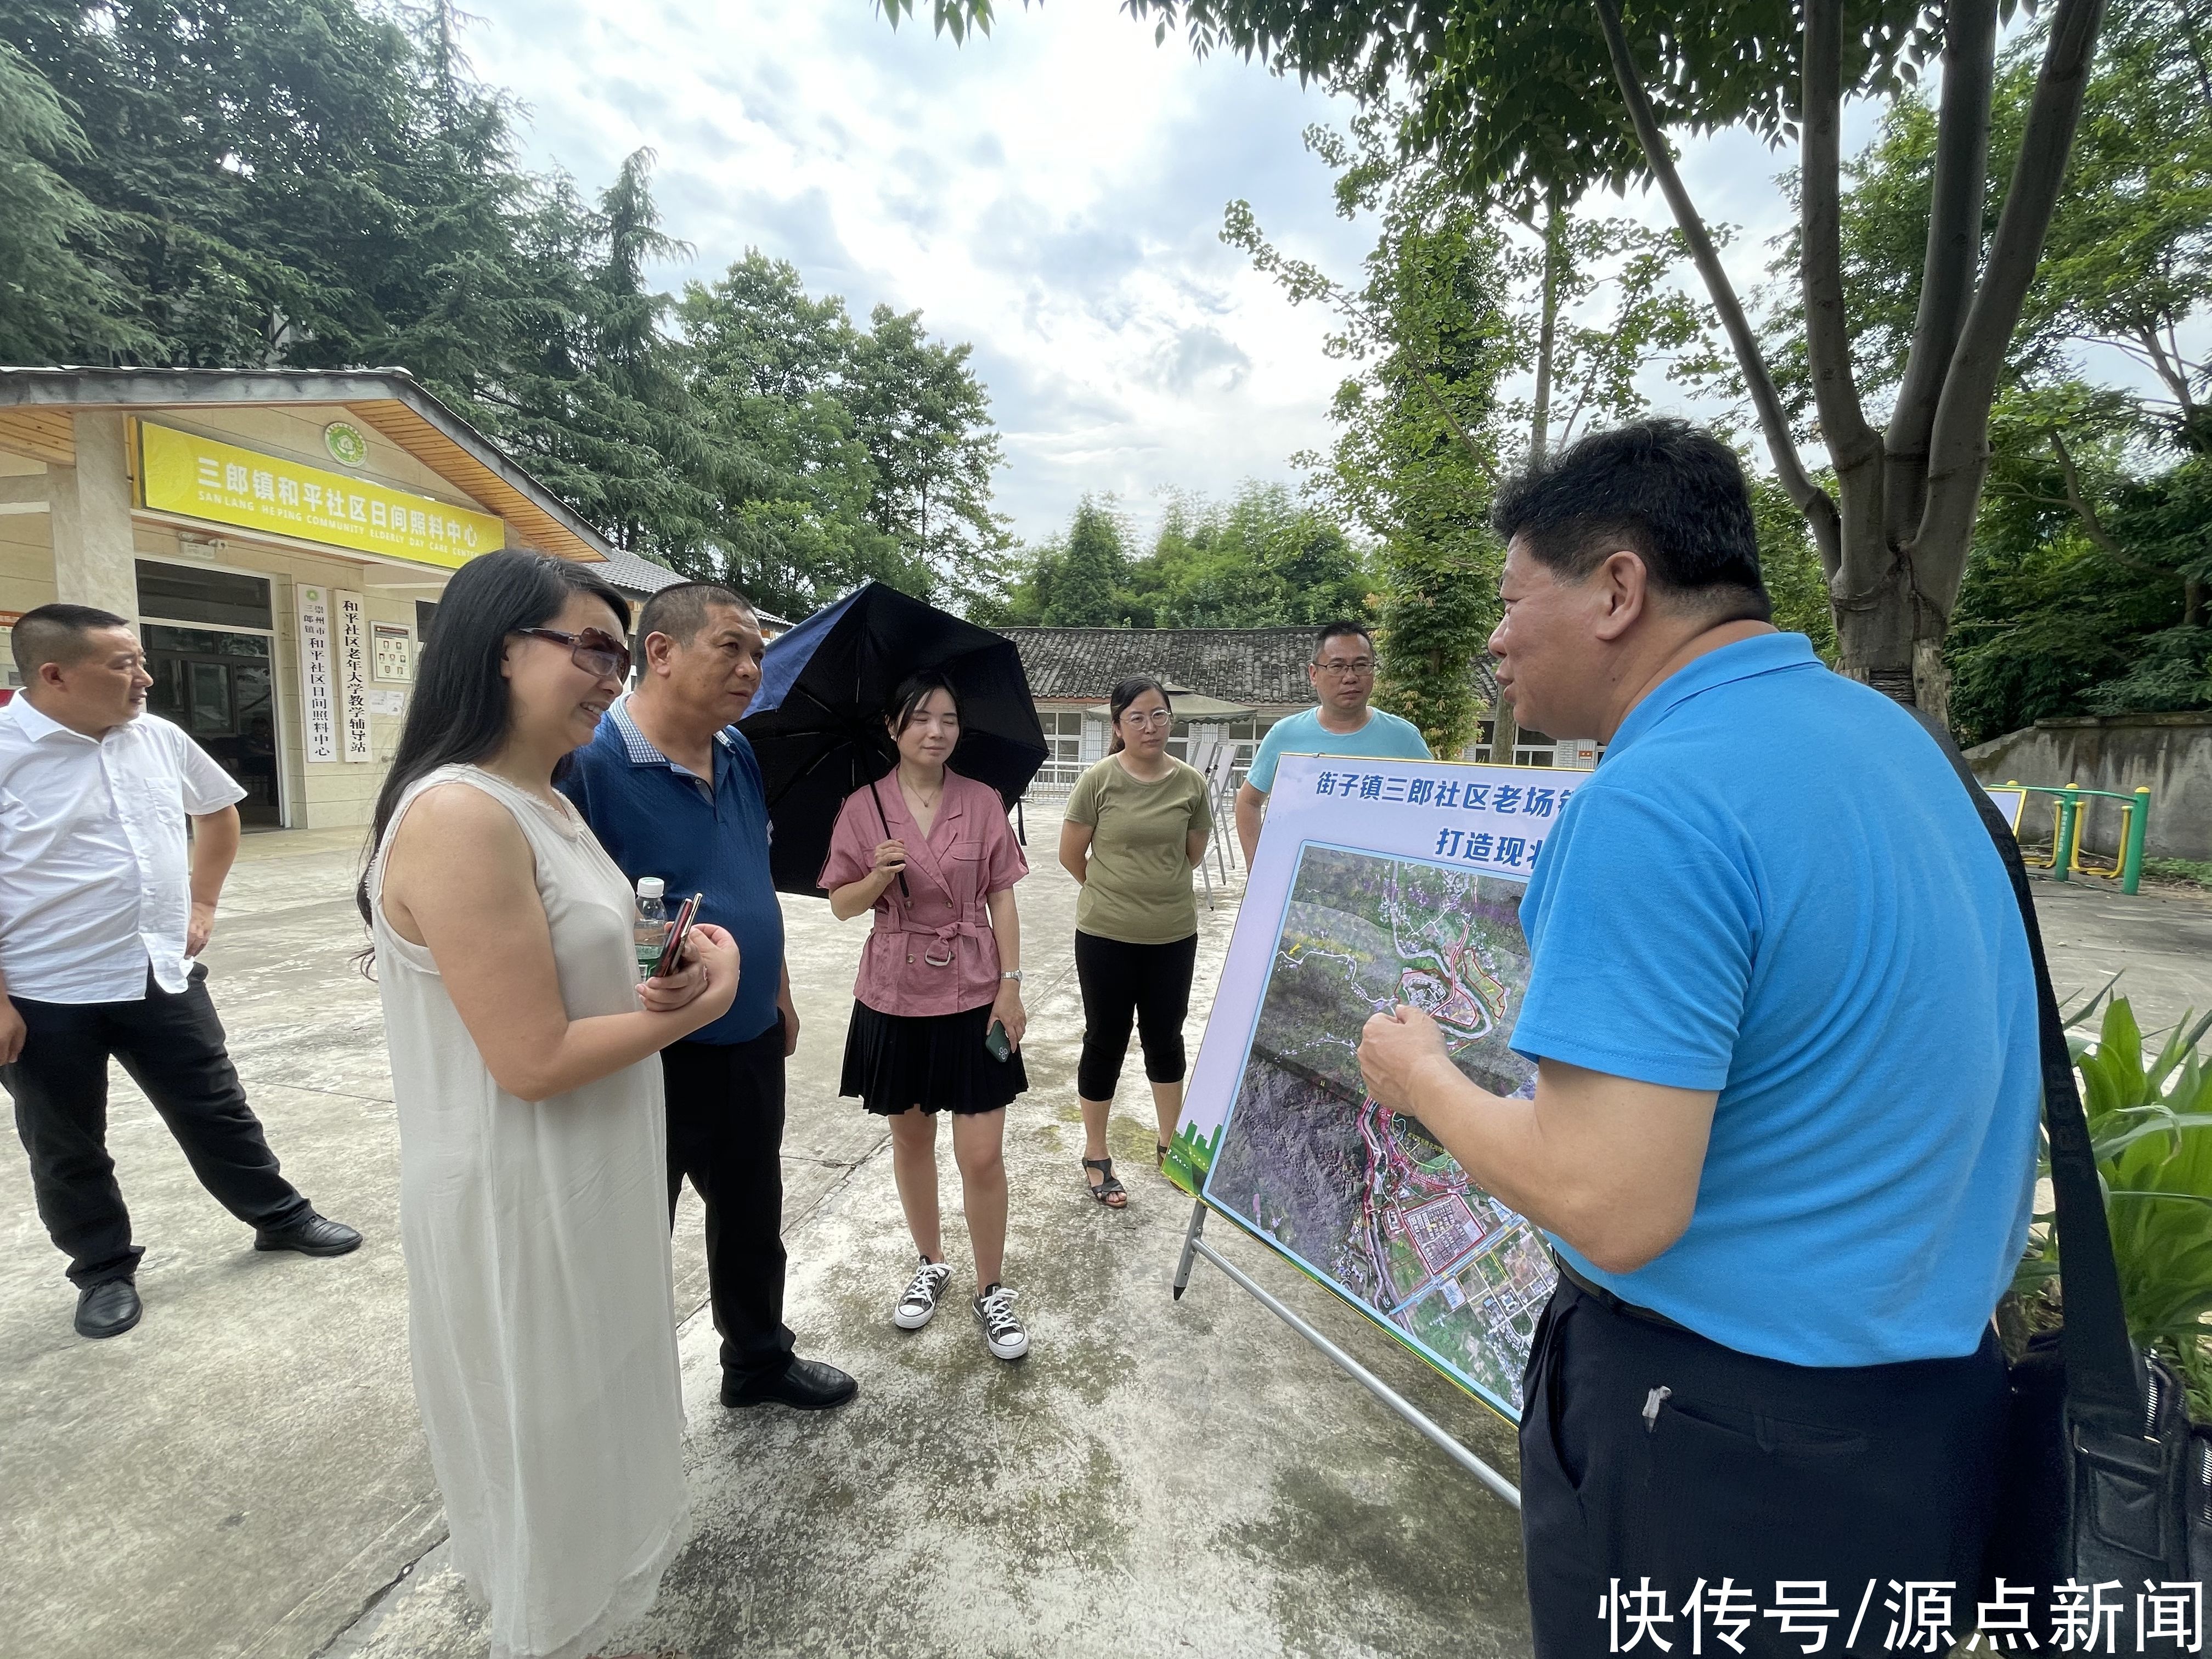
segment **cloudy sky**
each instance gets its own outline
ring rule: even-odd
[[[1109,0],[1055,0],[1036,10],[1010,5],[994,35],[958,46],[918,22],[891,30],[868,0],[724,0],[711,8],[653,0],[472,0],[468,48],[481,76],[525,100],[527,160],[567,169],[595,191],[637,147],[657,150],[656,190],[669,231],[696,248],[692,262],[654,273],[663,287],[715,273],[752,246],[796,264],[812,292],[842,294],[857,317],[878,302],[921,313],[933,334],[971,343],[1006,441],[998,502],[1024,538],[1051,534],[1085,492],[1116,495],[1141,525],[1170,489],[1225,495],[1243,478],[1294,480],[1291,454],[1328,441],[1325,404],[1342,371],[1321,353],[1326,316],[1290,305],[1218,237],[1225,202],[1246,198],[1279,246],[1351,276],[1373,233],[1334,217],[1327,171],[1300,143],[1309,123],[1344,121],[1346,108],[1233,58],[1199,62],[1179,40],[1159,46]],[[1743,226],[1735,258],[1754,281],[1762,238],[1776,227],[1775,159],[1747,138],[1723,136],[1685,156],[1690,183],[1709,216]],[[1622,209],[1658,223],[1661,205],[1637,197]]]

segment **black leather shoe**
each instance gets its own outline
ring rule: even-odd
[[[88,1339],[102,1339],[118,1335],[133,1328],[141,1320],[143,1307],[133,1282],[118,1279],[82,1289],[74,1318],[74,1328],[77,1334]]]
[[[745,1407],[775,1402],[802,1411],[828,1410],[842,1405],[854,1397],[858,1389],[857,1380],[829,1364],[794,1357],[785,1371],[766,1381],[735,1387],[726,1374],[721,1390],[721,1403],[729,1407]]]
[[[313,1256],[337,1256],[353,1251],[363,1242],[359,1231],[310,1211],[303,1219],[282,1229],[257,1231],[255,1249],[261,1251],[292,1251]]]

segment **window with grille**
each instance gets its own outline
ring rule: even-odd
[[[1084,717],[1080,710],[1040,710],[1040,720],[1049,753],[1050,763],[1073,765],[1079,762]]]

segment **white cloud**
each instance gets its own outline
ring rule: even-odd
[[[841,292],[857,315],[879,302],[921,312],[933,334],[972,343],[1006,441],[999,501],[1024,537],[1051,533],[1085,491],[1144,499],[1162,487],[1224,492],[1244,477],[1290,477],[1289,454],[1326,438],[1325,404],[1342,370],[1322,356],[1322,313],[1293,308],[1217,237],[1225,202],[1244,196],[1287,246],[1347,273],[1356,266],[1366,234],[1334,219],[1325,172],[1298,140],[1307,123],[1341,118],[1327,98],[1231,58],[1198,63],[1179,42],[1163,47],[1113,9],[1066,4],[1008,15],[993,36],[958,46],[912,23],[894,33],[864,0],[801,4],[748,0],[710,9],[592,0],[481,3],[467,45],[481,75],[520,95],[532,112],[522,135],[531,164],[564,166],[595,191],[632,149],[651,146],[666,228],[697,250],[689,266],[653,273],[664,285],[714,274],[751,245],[797,264],[813,292]]]
[[[1327,170],[1303,149],[1302,129],[1347,116],[1346,106],[1231,56],[1200,60],[1103,3],[1006,9],[994,34],[957,46],[916,22],[892,31],[867,0],[731,0],[712,8],[635,0],[472,0],[483,21],[466,39],[478,71],[529,106],[521,137],[531,165],[565,167],[595,191],[635,148],[658,151],[655,186],[669,232],[696,247],[690,264],[653,273],[664,286],[714,275],[752,245],[796,264],[813,293],[841,293],[859,317],[878,303],[921,312],[934,335],[971,343],[1006,441],[998,502],[1027,538],[1053,533],[1086,491],[1143,503],[1170,489],[1224,494],[1243,478],[1291,479],[1290,455],[1328,442],[1327,403],[1344,370],[1321,351],[1329,319],[1316,307],[1295,308],[1218,237],[1224,203],[1244,197],[1279,246],[1352,277],[1373,230],[1335,217]],[[1741,133],[1687,145],[1684,171],[1709,216],[1743,227],[1728,260],[1745,288],[1762,280],[1765,240],[1788,214],[1770,179],[1784,161]],[[1656,194],[1637,193],[1617,210],[1663,223]],[[1680,395],[1655,377],[1652,395],[1668,403]]]

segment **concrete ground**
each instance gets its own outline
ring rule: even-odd
[[[2172,1027],[2189,1013],[2212,1010],[2212,896],[2172,886],[2124,896],[2115,884],[2096,881],[2060,883],[2037,880],[2038,915],[2061,1005],[2068,1008],[2118,974],[2112,994],[2128,997],[2139,1026],[2147,1036]],[[2093,1030],[2102,1010],[2087,1023]]]
[[[695,1204],[687,1197],[676,1247],[696,1532],[650,1618],[613,1645],[720,1655],[1508,1654],[1526,1650],[1516,1519],[1223,1278],[1203,1265],[1181,1304],[1166,1292],[1189,1206],[1150,1173],[1148,1107],[1132,1066],[1113,1139],[1134,1201],[1115,1215],[1082,1195],[1072,1076],[1081,1020],[1071,964],[1073,886],[1050,861],[1057,820],[1030,815],[1035,874],[1021,890],[1030,978],[1030,1092],[1009,1116],[1013,1210],[1009,1269],[1036,1346],[1018,1367],[992,1360],[957,1302],[922,1334],[895,1331],[887,1311],[912,1266],[878,1125],[833,1091],[862,922],[838,926],[819,902],[787,901],[801,1034],[785,1159],[791,1315],[803,1348],[860,1376],[860,1398],[827,1419],[720,1407]],[[442,1564],[442,1519],[408,1382],[394,1121],[374,988],[350,965],[362,936],[348,896],[359,845],[349,833],[249,837],[208,960],[239,1064],[288,1170],[321,1206],[368,1233],[363,1250],[335,1262],[267,1255],[201,1191],[144,1099],[118,1075],[109,1140],[144,1244],[145,1322],[125,1338],[90,1344],[70,1334],[71,1293],[33,1213],[20,1152],[0,1168],[0,1654],[59,1658],[481,1655],[483,1628]],[[2093,988],[2123,961],[2146,1030],[2212,1003],[2212,905],[2043,884],[2038,896],[2061,988]],[[1510,1431],[1281,1262],[1217,1223],[1220,1246],[1510,1476],[1516,1468]],[[1228,899],[1204,918],[1194,1039],[1235,913]],[[954,1173],[945,1158],[949,1253],[966,1285]]]

